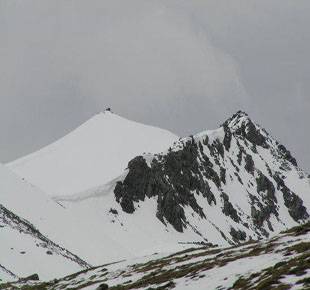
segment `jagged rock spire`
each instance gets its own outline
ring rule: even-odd
[[[268,133],[258,125],[253,122],[250,118],[248,114],[242,111],[239,111],[230,118],[224,122],[222,126],[223,126],[226,133],[229,130],[231,134],[235,134],[240,136],[246,139],[256,146],[260,146],[265,148],[269,148],[270,144],[269,139],[270,139]]]

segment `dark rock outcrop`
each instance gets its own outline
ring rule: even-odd
[[[227,194],[223,192],[221,196],[223,200],[223,205],[224,205],[222,210],[225,215],[231,217],[232,219],[233,220],[238,223],[239,221],[240,223],[240,218],[237,211],[233,206],[229,200],[229,198]]]
[[[103,283],[99,285],[96,289],[97,290],[108,290],[109,288],[109,286],[107,284]]]
[[[278,146],[279,151],[283,154],[283,158],[284,158],[288,161],[292,163],[294,166],[298,166],[296,159],[292,156],[290,151],[286,149],[286,147],[284,145],[280,144]]]
[[[294,220],[302,221],[310,217],[301,199],[285,185],[282,177],[274,172],[269,159],[264,159],[263,149],[267,149],[274,158],[271,162],[277,162],[280,168],[285,167],[292,168],[297,165],[296,161],[285,147],[276,142],[266,131],[251,121],[245,113],[240,111],[225,122],[222,126],[223,130],[217,130],[210,134],[192,136],[182,139],[165,153],[154,155],[151,162],[147,163],[143,156],[137,156],[128,163],[128,173],[124,180],[117,182],[114,192],[116,200],[126,213],[135,213],[135,204],[148,198],[155,198],[157,202],[157,217],[163,224],[170,223],[177,231],[182,232],[189,224],[185,211],[188,206],[202,219],[206,219],[206,209],[198,203],[198,197],[204,197],[210,206],[220,206],[224,215],[240,225],[248,229],[254,229],[256,235],[263,236],[268,236],[270,231],[274,231],[271,217],[279,218],[279,206],[277,198],[279,191],[282,192],[286,207]],[[251,211],[249,215],[237,204],[231,202],[229,197],[238,194],[238,188],[243,192],[248,192],[249,202],[247,212]],[[238,231],[232,228],[229,234],[234,242],[238,242],[248,238],[242,231]],[[230,239],[223,233],[226,240]],[[244,170],[249,174],[243,175]],[[245,216],[248,220],[242,220]]]
[[[186,224],[186,219],[183,207],[189,206],[202,217],[205,217],[203,210],[197,203],[193,192],[198,192],[207,197],[209,202],[216,202],[214,196],[211,192],[208,184],[203,181],[203,177],[199,169],[199,165],[197,160],[198,154],[198,147],[196,143],[190,140],[185,144],[183,150],[175,151],[170,151],[159,160],[154,159],[150,168],[143,157],[139,156],[130,161],[128,165],[129,173],[123,181],[117,183],[114,191],[117,202],[119,202],[125,212],[132,213],[135,211],[134,202],[142,201],[147,197],[157,197],[157,216],[163,223],[168,222],[173,225],[176,230],[182,232]]]
[[[259,176],[260,177],[256,178],[257,186],[257,192],[266,192],[267,194],[267,198],[276,201],[275,194],[275,188],[273,184],[262,172],[258,172]]]
[[[308,219],[309,217],[309,213],[308,213],[306,208],[303,204],[303,202],[299,196],[298,196],[287,187],[283,179],[280,175],[281,174],[277,172],[274,176],[274,180],[275,180],[277,184],[277,188],[283,193],[283,197],[285,206],[287,207],[292,218],[297,222],[304,221]]]
[[[230,231],[230,235],[231,235],[234,241],[234,242],[239,243],[243,241],[245,241],[247,236],[245,232],[241,230],[236,230],[235,228],[231,227]]]
[[[39,275],[37,274],[33,274],[24,278],[20,278],[19,281],[22,282],[35,281],[39,281]]]
[[[246,153],[245,160],[245,170],[249,173],[253,175],[255,166],[254,163],[254,162],[251,155],[247,154]]]
[[[134,206],[134,202],[143,201],[146,195],[150,196],[151,194],[149,186],[152,181],[150,181],[151,174],[151,170],[148,166],[145,160],[142,156],[138,156],[130,161],[128,165],[129,170],[128,174],[123,182],[117,182],[116,186],[114,191],[117,202],[119,202],[123,210],[128,213],[133,213],[135,210]]]
[[[304,221],[308,219],[309,217],[307,210],[303,204],[303,202],[300,197],[299,197],[294,193],[286,187],[283,187],[282,189],[284,201],[285,206],[287,207],[292,218],[297,222]]]

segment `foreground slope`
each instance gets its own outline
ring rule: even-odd
[[[109,111],[105,111],[96,115],[69,134],[52,144],[34,153],[8,164],[9,167],[16,173],[45,191],[47,193],[56,195],[63,194],[71,194],[107,182],[116,177],[125,169],[129,160],[137,155],[147,152],[155,153],[164,150],[174,141],[179,138],[168,131],[127,120]]]
[[[78,257],[49,239],[30,223],[10,211],[0,204],[0,238],[1,242],[0,253],[0,279],[3,281],[15,279],[19,277],[25,277],[35,273],[39,273],[42,279],[48,279],[55,278],[60,275],[67,274],[90,267],[89,265]]]
[[[34,238],[19,232],[18,225],[20,223],[20,227],[25,228],[21,221],[24,221],[40,231],[45,237],[51,240],[74,253],[87,262],[95,265],[111,259],[118,259],[134,255],[133,251],[125,244],[126,239],[120,240],[114,234],[112,228],[109,232],[104,226],[100,219],[100,214],[94,215],[94,210],[90,207],[85,210],[79,211],[73,211],[56,202],[44,192],[12,172],[5,166],[0,164],[0,205],[20,219],[16,221],[16,226],[11,227],[9,222],[6,222],[0,230],[2,237],[6,242],[0,245],[4,252],[17,240],[20,244],[19,248],[22,248],[23,240],[28,240],[29,248],[28,253],[33,252],[30,247],[37,244]],[[17,258],[24,258],[23,266],[27,270],[27,264],[32,262],[32,258],[30,254],[13,257],[8,256],[11,260],[12,264],[19,264]],[[8,220],[4,215],[2,220]],[[75,269],[68,268],[68,272]],[[41,276],[45,273],[38,272]],[[11,250],[6,253],[13,253]]]
[[[85,206],[72,208],[64,203],[56,202],[39,189],[16,175],[5,166],[0,164],[0,204],[22,220],[25,220],[39,230],[44,236],[72,252],[85,261],[93,265],[98,265],[109,261],[138,256],[156,251],[164,251],[169,244],[173,249],[184,247],[176,243],[181,239],[182,234],[177,233],[171,228],[171,233],[167,234],[166,230],[158,219],[152,219],[153,223],[145,227],[145,222],[150,214],[146,210],[145,215],[140,215],[131,220],[131,226],[130,230],[124,228],[118,224],[114,223],[114,217],[113,213],[109,213],[110,206],[107,212],[96,206],[96,200],[91,199],[92,203]],[[2,246],[3,251],[10,249],[14,239],[19,239],[21,245],[17,248],[22,248],[23,242],[22,233],[20,236],[18,231],[7,230],[16,235],[4,238],[8,227],[8,225],[4,228],[0,228],[2,235],[2,239],[7,241]],[[18,257],[24,259],[23,265],[27,269],[27,263],[31,263],[32,259],[30,254],[24,255]],[[35,240],[28,236],[23,239],[30,239],[31,245],[36,245]],[[17,264],[20,262],[11,256],[11,262]],[[44,272],[38,272],[39,276],[44,276]],[[75,269],[68,268],[68,273]],[[108,197],[113,199],[113,193]],[[29,247],[28,253],[33,252]],[[44,257],[48,255],[43,251]],[[21,273],[15,272],[19,277]],[[161,240],[157,239],[160,235]],[[6,253],[12,253],[10,250]]]
[[[64,209],[38,189],[16,176],[4,166],[0,165],[0,253],[0,279],[4,280],[29,275],[33,273],[39,273],[41,277],[49,278],[53,278],[65,272],[70,273],[88,267],[87,263],[66,249],[60,246],[49,238],[45,233],[51,233],[51,236],[56,237],[55,229],[61,225],[62,221]]]
[[[227,248],[211,248],[206,246],[193,248],[163,256],[159,254],[138,259],[109,264],[87,270],[50,282],[20,282],[0,285],[0,289],[19,289],[27,285],[28,289],[51,289],[55,290],[60,289],[103,289],[118,290],[141,289],[191,289],[195,290],[210,289],[254,289],[258,290],[285,289],[310,289],[310,223],[296,227],[280,234],[271,239],[258,242],[253,242]]]
[[[297,163],[288,150],[257,125],[244,112],[238,112],[217,130],[203,132],[176,142],[165,152],[158,154],[148,154],[136,157],[128,163],[128,167],[120,177],[106,184],[72,196],[67,196],[57,199],[72,213],[88,213],[85,219],[96,228],[102,228],[109,237],[114,237],[121,246],[130,249],[135,253],[142,253],[143,249],[156,251],[164,249],[169,245],[173,246],[180,242],[184,244],[194,242],[232,245],[247,241],[270,237],[281,231],[309,220],[310,206],[310,180],[308,175],[298,168]]]

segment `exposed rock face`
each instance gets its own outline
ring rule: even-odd
[[[130,161],[128,165],[128,175],[121,181],[117,182],[114,192],[117,201],[126,213],[134,213],[136,209],[135,204],[148,198],[155,198],[157,202],[157,218],[165,224],[170,223],[177,231],[181,232],[188,228],[194,228],[196,232],[205,237],[208,236],[189,221],[195,214],[200,221],[210,221],[226,240],[235,243],[256,237],[265,237],[274,231],[273,221],[281,222],[287,218],[279,215],[280,201],[282,200],[290,217],[296,222],[303,222],[310,218],[302,199],[282,181],[289,172],[298,170],[296,161],[285,147],[277,142],[263,129],[253,123],[245,113],[238,112],[217,130],[204,132],[195,136],[182,139],[173,146],[166,152],[155,155],[147,162],[144,156],[138,156]],[[219,221],[213,221],[214,217],[212,213],[216,207],[222,214],[221,218],[229,229],[225,234],[216,225]],[[193,212],[190,219],[189,211]]]
[[[255,167],[254,162],[251,156],[251,155],[246,154],[245,159],[245,165],[244,167],[247,172],[253,175]]]
[[[228,194],[222,193],[223,203],[223,213],[227,216],[231,217],[231,219],[238,223],[239,221],[240,223],[240,218],[237,211],[233,206],[229,200]]]
[[[116,198],[126,213],[134,213],[134,202],[142,201],[147,197],[158,196],[158,204],[157,217],[163,222],[167,221],[174,226],[176,230],[182,232],[186,222],[183,206],[189,206],[198,214],[204,218],[203,210],[197,203],[192,191],[200,192],[207,197],[210,203],[216,201],[207,184],[203,183],[203,175],[199,172],[197,159],[198,153],[197,143],[189,140],[185,145],[184,149],[176,152],[170,151],[159,160],[154,159],[150,168],[143,157],[139,156],[130,161],[128,165],[129,172],[123,182],[118,182],[114,190]]]
[[[232,227],[231,226],[230,233],[230,234],[234,241],[237,243],[241,241],[245,241],[246,239],[246,233],[240,230],[236,230]]]
[[[145,195],[149,196],[149,190],[148,186],[150,182],[150,178],[151,170],[147,165],[146,161],[142,156],[138,156],[129,162],[128,166],[129,172],[124,181],[122,182],[118,182],[116,186],[114,191],[115,193],[116,199],[121,205],[123,210],[128,213],[133,213],[135,209],[134,206],[134,202],[138,202],[140,200],[144,201]]]
[[[21,282],[34,281],[39,281],[39,275],[37,274],[33,274],[27,277],[23,278],[22,277],[19,281]]]
[[[293,192],[286,186],[284,181],[279,175],[279,173],[276,173],[274,177],[275,181],[277,182],[277,186],[279,190],[283,193],[284,202],[286,207],[289,209],[289,213],[294,220],[296,221],[305,220],[309,219],[309,215],[307,211],[307,210],[303,204],[303,202],[299,196],[298,196]]]
[[[267,220],[268,221],[272,213],[273,214],[278,217],[277,206],[277,199],[275,195],[275,188],[273,184],[265,175],[260,172],[258,172],[259,177],[256,179],[257,185],[257,192],[261,192],[266,193],[262,196],[264,196],[264,203],[258,202],[257,206],[258,205],[260,209],[260,211],[258,215],[259,219],[255,221],[258,226],[262,226],[263,222]]]
[[[283,158],[284,158],[290,162],[294,165],[297,166],[297,162],[295,158],[291,155],[290,151],[288,151],[284,145],[280,144],[279,143],[278,149],[279,147],[279,151],[283,154]]]
[[[254,145],[260,146],[265,148],[269,147],[266,136],[262,133],[262,129],[257,127],[248,117],[246,113],[239,111],[224,123],[224,125],[228,126],[233,123],[234,129],[234,134],[241,136],[247,140]],[[243,122],[239,122],[241,121],[239,120],[243,118],[247,119]]]
[[[97,290],[108,290],[109,288],[109,286],[107,284],[103,283],[104,284],[100,284],[96,289]]]

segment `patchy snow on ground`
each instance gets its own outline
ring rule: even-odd
[[[80,289],[96,290],[101,284],[112,289],[160,289],[196,290],[213,289],[220,289],[224,290],[233,289],[245,290],[250,289],[271,289],[279,287],[279,289],[308,289],[309,283],[309,259],[310,249],[309,245],[310,223],[281,234],[271,239],[227,248],[207,247],[189,248],[179,252],[173,252],[165,255],[159,254],[131,259],[101,266],[61,278],[56,281],[51,281],[44,284],[47,290],[70,289],[74,286]],[[37,282],[13,283],[16,288],[6,288],[10,289],[18,289],[25,285],[36,287],[41,285]]]

